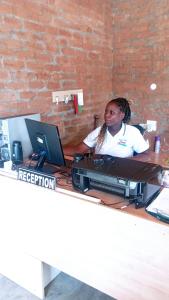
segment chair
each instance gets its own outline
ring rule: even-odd
[[[135,127],[138,129],[139,129],[140,132],[143,136],[144,134],[145,130],[146,129],[141,126],[142,125],[136,124],[131,125]]]
[[[145,131],[145,130],[141,125],[137,124],[132,124],[132,126],[136,127],[140,132],[143,136]],[[133,154],[133,156],[136,156],[138,153],[134,151]]]

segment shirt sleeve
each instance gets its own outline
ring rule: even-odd
[[[135,129],[135,133],[133,139],[134,139],[133,150],[138,153],[141,153],[147,150],[148,148],[149,150],[149,145],[145,140],[143,136],[137,128],[133,128]]]
[[[95,147],[97,142],[97,138],[100,132],[101,127],[99,127],[97,128],[87,135],[87,136],[83,141],[87,146],[91,148]]]

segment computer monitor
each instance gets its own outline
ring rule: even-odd
[[[66,165],[65,161],[61,142],[58,127],[54,125],[30,119],[25,119],[26,124],[29,136],[35,156],[38,158],[36,166],[34,168],[39,171],[41,171],[45,173],[55,173],[57,170],[57,168],[52,168],[52,166],[44,165],[45,161],[51,164],[58,166],[64,166]]]

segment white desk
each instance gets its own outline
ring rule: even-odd
[[[126,213],[97,204],[75,198],[71,196],[42,188],[26,183],[0,176],[1,192],[6,193],[6,197],[0,197],[0,234],[3,247],[0,254],[0,272],[26,288],[43,299],[44,284],[44,276],[52,279],[50,265],[88,284],[113,297],[124,300],[126,299],[169,300],[169,226],[162,223],[157,223]],[[24,281],[20,277],[24,277]]]

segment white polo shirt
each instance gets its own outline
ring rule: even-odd
[[[97,138],[100,132],[101,128],[101,126],[97,128],[88,135],[83,141],[86,145],[92,148],[95,147],[95,153],[98,154],[105,154],[113,156],[122,157],[128,157],[133,156],[133,152],[141,153],[147,150],[149,147],[144,138],[140,132],[136,127],[129,125],[123,123],[121,128],[119,132],[114,136],[111,135],[107,128],[104,141],[100,149],[99,150],[96,146]]]

